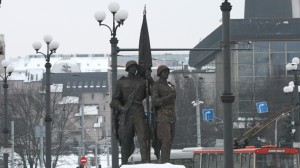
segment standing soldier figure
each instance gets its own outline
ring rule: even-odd
[[[170,162],[170,153],[172,142],[174,137],[176,116],[175,115],[175,106],[176,94],[174,86],[167,81],[170,71],[168,67],[164,65],[160,65],[157,70],[157,76],[159,76],[159,80],[154,83],[151,90],[151,94],[152,104],[154,108],[154,113],[156,125],[156,132],[158,140],[158,147],[155,148],[160,150],[160,153],[156,156],[160,157],[161,164],[162,163]]]
[[[128,73],[128,77],[122,77],[118,80],[116,84],[115,91],[112,98],[111,107],[115,109],[115,119],[118,120],[118,131],[116,131],[117,135],[121,148],[122,161],[122,165],[126,164],[128,163],[128,159],[133,153],[135,148],[134,141],[134,136],[137,135],[140,144],[141,160],[144,163],[148,162],[149,158],[148,130],[147,121],[144,112],[143,101],[146,96],[146,85],[145,78],[137,76],[138,65],[136,61],[128,61],[126,64],[126,70]]]

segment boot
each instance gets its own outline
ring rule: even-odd
[[[169,163],[170,161],[170,149],[161,149],[161,163]]]
[[[147,141],[143,141],[145,142],[141,142],[140,145],[141,161],[143,163],[149,163],[150,159],[149,145],[148,145]]]

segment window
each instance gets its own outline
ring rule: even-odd
[[[77,83],[78,82],[74,81],[72,87],[73,88],[77,88]]]
[[[100,81],[97,81],[96,86],[96,88],[100,88]]]
[[[67,84],[66,88],[70,88],[70,81],[68,81]]]
[[[84,84],[84,88],[88,88],[88,81],[85,81]]]
[[[281,41],[272,41],[274,42],[270,42],[270,51],[273,52],[285,52],[285,42]]]
[[[90,84],[90,88],[94,88],[94,81],[91,81]]]
[[[82,88],[83,82],[81,81],[79,81],[78,88]]]
[[[268,52],[269,50],[269,42],[255,42],[254,47],[254,51],[257,52]]]

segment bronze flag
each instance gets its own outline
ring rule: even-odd
[[[139,71],[140,75],[144,76],[144,74],[145,70],[152,67],[152,59],[150,43],[149,35],[148,30],[146,15],[146,6],[144,9],[143,16],[143,20],[141,29],[140,33],[139,46],[139,58],[138,63],[140,67]]]

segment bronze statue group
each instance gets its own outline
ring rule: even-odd
[[[150,154],[151,146],[153,147],[156,156],[160,163],[165,163],[170,162],[170,154],[172,142],[175,131],[175,106],[176,94],[174,86],[167,81],[171,70],[165,64],[158,67],[157,72],[158,80],[154,81],[151,76],[151,68],[144,69],[139,66],[136,61],[128,61],[126,64],[126,69],[128,75],[122,77],[117,81],[112,98],[111,105],[113,109],[114,133],[121,147],[122,165],[127,164],[128,162],[128,158],[133,154],[135,147],[134,138],[136,135],[140,146],[141,160],[142,163],[150,163]],[[149,97],[151,97],[151,112],[146,115],[149,109],[144,107],[145,101],[149,106]]]

